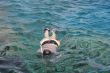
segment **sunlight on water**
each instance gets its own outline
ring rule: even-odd
[[[110,24],[110,1],[108,0],[9,0],[11,1],[5,0],[0,0],[0,54],[1,52],[0,59],[0,73],[110,73],[110,53],[109,55],[110,49]],[[58,39],[62,40],[61,41],[61,45],[58,49],[59,53],[57,56],[54,56],[42,58],[42,56],[38,55],[37,56],[37,51],[40,47],[39,46],[39,42],[43,37],[43,30],[45,27],[57,29]]]

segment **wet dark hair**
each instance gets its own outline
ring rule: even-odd
[[[43,53],[43,55],[48,55],[52,54],[50,50],[44,50]]]
[[[10,48],[10,46],[5,46],[5,51],[9,50]]]

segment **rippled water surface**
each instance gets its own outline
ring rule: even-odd
[[[0,59],[0,73],[110,73],[110,20],[110,0],[0,0],[0,54],[1,52]],[[47,27],[52,29],[53,28],[57,29],[58,39],[62,40],[61,41],[61,45],[58,50],[59,50],[60,55],[46,59],[39,56],[38,56],[36,51],[39,49],[39,42],[43,37],[43,29]]]

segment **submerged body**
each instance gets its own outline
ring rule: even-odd
[[[49,54],[55,54],[57,51],[57,46],[54,44],[46,44],[42,46],[42,51],[44,52],[42,52],[44,55],[49,52],[51,53]],[[47,53],[47,51],[48,51],[48,52]]]
[[[52,31],[52,36],[49,36],[49,29],[45,29],[44,36],[44,37],[40,42],[40,49],[37,51],[43,55],[45,55],[56,54],[57,53],[57,49],[60,44],[60,41],[56,40],[56,35],[54,31]]]

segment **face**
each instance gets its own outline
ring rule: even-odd
[[[50,55],[51,53],[51,51],[49,50],[44,50],[43,53],[43,55]]]

